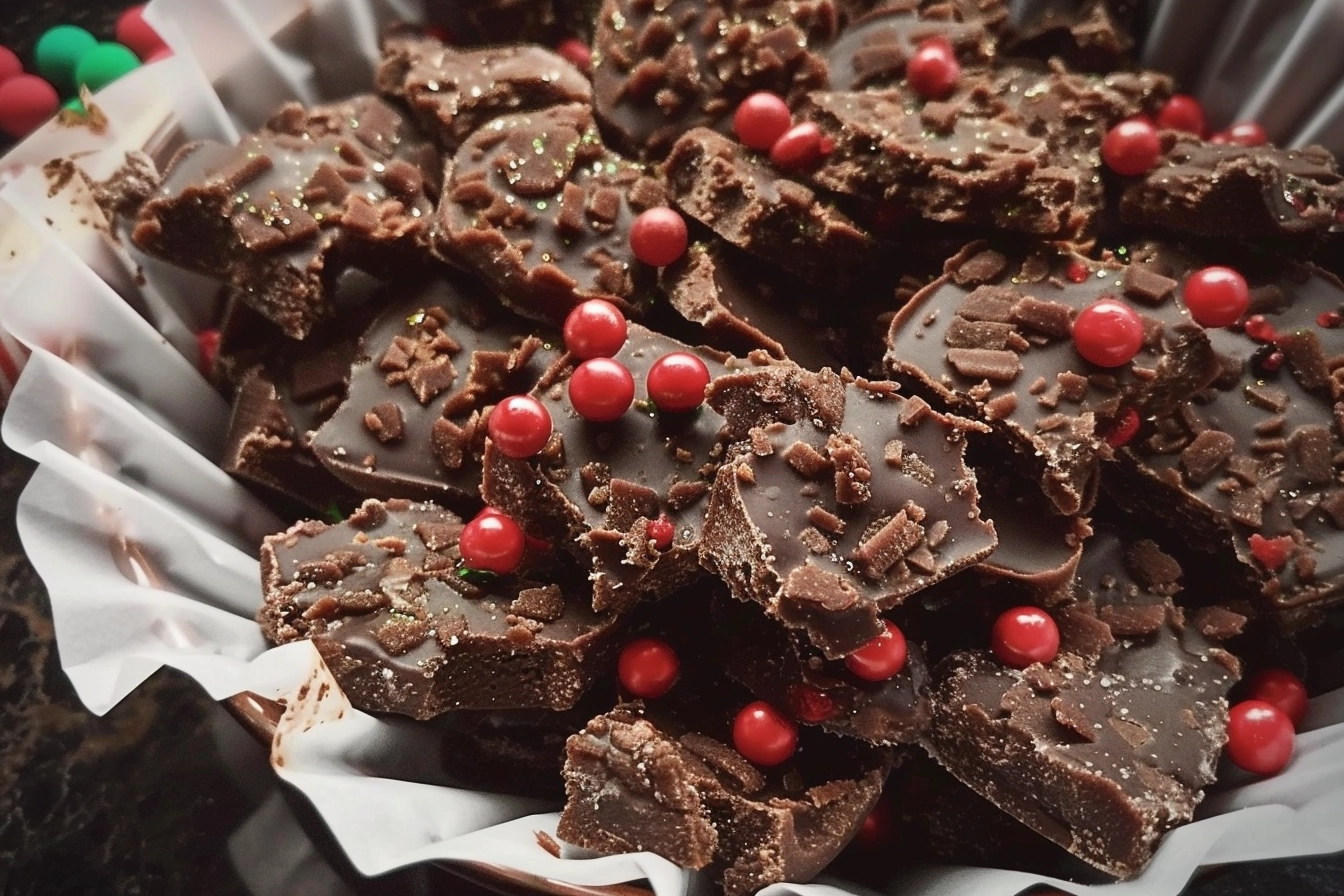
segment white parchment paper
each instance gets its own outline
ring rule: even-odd
[[[425,860],[486,862],[572,883],[593,885],[646,879],[658,896],[705,889],[705,883],[653,855],[554,857],[537,845],[535,831],[554,832],[557,807],[463,789],[446,780],[437,737],[424,726],[375,718],[351,708],[306,642],[268,650],[251,616],[260,600],[255,545],[282,523],[215,466],[229,407],[194,370],[194,336],[212,309],[213,285],[155,263],[113,238],[78,177],[56,189],[36,166],[56,155],[78,154],[79,164],[97,178],[118,168],[127,150],[142,150],[161,160],[188,139],[234,139],[287,98],[317,101],[368,87],[378,28],[390,20],[421,15],[414,0],[154,0],[147,15],[176,51],[175,57],[133,73],[98,96],[111,124],[106,133],[45,129],[5,159],[0,205],[0,247],[11,253],[0,267],[0,325],[33,351],[2,423],[5,442],[41,464],[20,502],[18,523],[25,548],[50,591],[61,661],[85,705],[103,714],[162,665],[184,670],[217,700],[244,691],[289,700],[271,755],[275,772],[313,803],[359,871],[372,875]],[[923,896],[1007,896],[1044,881],[1073,894],[1175,896],[1199,866],[1344,850],[1344,691],[1316,699],[1291,768],[1277,777],[1224,790],[1208,799],[1201,820],[1170,833],[1148,871],[1129,883],[1087,887],[1003,870],[921,868],[891,884],[890,892]],[[776,886],[766,893],[837,896],[860,891],[839,881]],[[1284,15],[1319,23],[1341,4],[1284,4]],[[1159,19],[1180,22],[1180,3],[1158,3]],[[1240,14],[1265,16],[1264,4],[1243,3]],[[1216,27],[1237,25],[1226,15]]]

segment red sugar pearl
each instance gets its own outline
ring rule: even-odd
[[[742,708],[735,717],[732,728],[733,746],[749,761],[762,766],[774,766],[783,763],[793,755],[797,745],[797,731],[795,726],[766,702],[756,701]]]
[[[582,41],[574,37],[569,37],[559,42],[556,48],[556,53],[581,71],[586,73],[590,71],[592,59],[592,52],[590,47]]]
[[[1340,327],[1344,320],[1344,316],[1339,311],[1329,310],[1320,313],[1316,319],[1317,325],[1323,328],[1332,329]]]
[[[1120,122],[1109,130],[1104,137],[1101,148],[1101,156],[1106,165],[1118,174],[1132,176],[1145,174],[1155,166],[1161,153],[1161,148],[1156,127],[1150,121],[1140,118],[1132,118]]]
[[[1245,313],[1249,304],[1249,291],[1246,281],[1238,271],[1223,266],[1209,266],[1194,272],[1187,281],[1183,289],[1183,299],[1193,319],[1202,326],[1216,328],[1229,326]]]
[[[626,341],[628,330],[626,318],[619,308],[607,301],[600,299],[591,299],[580,304],[569,312],[563,326],[563,336],[566,348],[572,354],[581,359],[614,356]]]
[[[11,137],[18,139],[26,136],[55,114],[60,104],[59,96],[53,86],[38,76],[29,74],[20,74],[0,83],[0,130]]]
[[[466,566],[471,569],[505,575],[513,572],[521,561],[526,547],[526,539],[522,530],[512,518],[490,507],[464,526],[459,537],[459,551]]]
[[[221,341],[221,334],[219,330],[214,328],[208,328],[197,333],[198,356],[197,361],[198,370],[208,379],[213,379],[218,358]]]
[[[867,681],[885,681],[899,673],[905,667],[907,656],[907,643],[901,630],[892,622],[883,620],[887,630],[844,658],[845,666],[855,675]]]
[[[534,397],[526,395],[516,395],[505,398],[496,405],[488,418],[487,431],[494,444],[508,457],[519,459],[531,457],[541,451],[549,441],[552,431],[552,419],[544,405]]]
[[[866,852],[874,851],[891,843],[893,835],[893,813],[887,800],[880,798],[874,805],[862,822],[852,842],[853,847]]]
[[[623,415],[633,402],[635,389],[634,379],[627,368],[620,363],[608,358],[597,358],[584,361],[575,370],[568,381],[568,396],[571,404],[577,413],[587,420],[600,423],[614,421]]]
[[[1076,284],[1086,281],[1089,275],[1089,268],[1083,261],[1071,261],[1065,272],[1068,280]]]
[[[1276,572],[1284,567],[1288,560],[1293,548],[1293,540],[1291,536],[1285,535],[1269,538],[1257,533],[1253,533],[1248,537],[1248,542],[1252,555],[1269,571]]]
[[[822,722],[834,717],[838,710],[834,700],[824,692],[810,685],[803,684],[796,687],[792,695],[796,715],[802,721],[814,724]]]
[[[666,642],[654,637],[642,637],[631,641],[623,648],[619,656],[617,671],[621,687],[633,696],[643,699],[655,699],[664,695],[672,688],[679,674],[679,659],[675,651]]]
[[[14,52],[7,47],[0,45],[0,84],[23,73],[22,62]]]
[[[1256,341],[1268,343],[1275,341],[1278,337],[1277,329],[1262,315],[1257,314],[1247,318],[1243,326],[1243,330],[1247,336]]]
[[[960,78],[961,68],[951,44],[944,37],[933,37],[921,41],[907,64],[906,77],[909,84],[925,100],[935,100],[945,98],[954,90]]]
[[[1005,611],[995,620],[991,635],[991,646],[998,659],[1006,665],[1018,668],[1024,668],[1034,663],[1048,663],[1054,660],[1058,653],[1060,637],[1056,623],[1048,613],[1036,607],[1022,606]]]
[[[735,112],[733,121],[734,131],[742,144],[752,149],[764,151],[769,150],[791,127],[792,115],[784,99],[775,93],[761,91],[752,94],[741,101]]]
[[[1201,104],[1198,99],[1187,94],[1174,94],[1158,113],[1156,124],[1161,128],[1179,130],[1200,136],[1204,135],[1206,127],[1205,115]]]
[[[649,520],[646,526],[646,535],[657,550],[665,551],[672,547],[675,537],[675,527],[664,515],[656,519]]]
[[[167,47],[162,38],[143,18],[144,4],[127,8],[117,20],[115,27],[115,41],[127,47],[142,61],[146,61],[156,53]]]
[[[815,165],[827,154],[827,141],[818,125],[813,122],[803,122],[792,127],[773,144],[769,152],[771,161],[776,167],[786,171],[807,169]]]
[[[1233,125],[1223,132],[1227,143],[1248,147],[1260,146],[1268,143],[1268,135],[1262,126],[1255,122],[1242,122]]]
[[[1296,675],[1284,669],[1267,669],[1258,673],[1250,680],[1247,691],[1248,698],[1265,702],[1274,705],[1287,715],[1295,728],[1302,724],[1308,709],[1308,696],[1305,685]]]
[[[457,36],[445,25],[438,23],[434,23],[425,26],[426,33],[438,40],[443,44],[451,46],[459,43]]]
[[[1116,367],[1126,364],[1138,353],[1143,341],[1143,324],[1138,314],[1128,305],[1113,298],[1103,298],[1079,312],[1073,324],[1072,334],[1076,349],[1083,358],[1095,365],[1105,367]]]
[[[695,409],[703,403],[705,390],[711,379],[708,368],[700,358],[693,354],[685,352],[673,352],[660,357],[650,368],[646,376],[646,386],[649,398],[661,412],[685,412]]]
[[[648,209],[636,217],[631,226],[629,238],[631,249],[639,261],[655,267],[663,267],[676,261],[685,253],[688,242],[688,230],[685,221],[679,213],[668,207],[660,206]]]
[[[1268,702],[1252,699],[1236,704],[1229,712],[1225,753],[1232,762],[1246,771],[1260,775],[1272,775],[1282,770],[1291,760],[1295,746],[1295,733],[1291,719],[1283,710]]]
[[[1114,448],[1122,447],[1134,438],[1140,429],[1141,421],[1138,413],[1133,407],[1126,407],[1107,431],[1105,437],[1107,444]]]

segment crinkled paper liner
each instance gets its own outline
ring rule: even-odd
[[[454,787],[445,775],[438,738],[427,726],[375,718],[351,708],[306,642],[268,650],[252,618],[260,593],[255,547],[283,523],[216,466],[230,408],[194,369],[195,334],[210,316],[215,284],[145,258],[113,238],[79,177],[59,185],[39,169],[43,160],[72,153],[93,177],[104,177],[120,165],[128,148],[162,159],[188,139],[234,140],[285,98],[313,101],[367,88],[378,28],[391,18],[418,19],[419,4],[386,0],[155,0],[147,14],[178,54],[114,83],[97,98],[110,123],[105,133],[49,126],[5,159],[0,197],[0,325],[32,352],[3,420],[4,441],[40,464],[19,504],[18,522],[25,549],[50,591],[61,663],[88,709],[103,714],[162,665],[182,669],[218,701],[245,692],[288,701],[271,749],[274,772],[311,801],[357,869],[370,876],[422,861],[475,862],[584,886],[646,880],[657,896],[709,889],[705,881],[650,853],[593,858],[568,849],[557,859],[538,845],[535,831],[555,832],[556,807]],[[1005,896],[1045,882],[1069,893],[1175,895],[1199,866],[1344,850],[1344,690],[1315,699],[1291,767],[1277,777],[1223,789],[1204,803],[1201,820],[1169,833],[1146,873],[1128,883],[1088,886],[999,870],[937,867],[917,870],[890,883],[888,892],[926,896]],[[1263,33],[1268,2],[1235,3],[1224,22],[1199,26],[1241,35],[1252,21]],[[1287,15],[1318,28],[1327,14],[1340,15],[1341,3],[1282,3]],[[862,891],[850,884],[824,881],[808,885],[780,884],[764,892],[836,896]],[[1165,2],[1157,6],[1157,24],[1189,28],[1179,14],[1199,5]],[[1146,48],[1155,63],[1168,58],[1161,39]]]

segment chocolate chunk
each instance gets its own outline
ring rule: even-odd
[[[385,502],[369,501],[341,525],[303,522],[265,540],[261,558],[265,603],[257,616],[267,637],[276,643],[310,638],[347,696],[361,709],[429,719],[448,710],[546,707],[557,710],[572,706],[597,675],[607,670],[620,620],[589,610],[580,574],[557,563],[543,564],[478,585],[459,577],[456,540],[463,523],[454,515],[435,506],[395,499]],[[585,595],[585,599],[566,599],[561,593]],[[553,584],[538,585],[529,573]]]

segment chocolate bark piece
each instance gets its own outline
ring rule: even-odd
[[[874,682],[858,678],[839,661],[828,660],[798,635],[764,614],[759,606],[732,600],[718,600],[712,607],[713,636],[718,648],[717,659],[728,674],[771,705],[787,709],[800,724],[814,724],[830,731],[880,745],[918,743],[929,723],[928,671],[920,645],[908,642],[906,666],[889,680]]]
[[[1198,236],[1251,240],[1317,233],[1335,226],[1344,191],[1337,163],[1329,151],[1315,145],[1290,151],[1269,145],[1250,147],[1214,144],[1174,133],[1164,135],[1165,153],[1151,172],[1126,186],[1119,205],[1123,222],[1140,227],[1156,227]]]
[[[367,501],[340,525],[307,520],[265,540],[260,561],[265,602],[258,615],[264,634],[276,644],[308,637],[355,706],[368,711],[401,713],[422,720],[456,709],[568,708],[609,668],[621,619],[590,610],[580,574],[560,563],[555,555],[530,558],[517,575],[498,577],[463,575],[457,543],[463,524],[457,516],[434,505],[392,499],[386,502]]]
[[[568,103],[589,103],[592,85],[572,64],[545,47],[523,44],[467,49],[450,48],[437,39],[412,29],[396,29],[382,38],[382,58],[374,78],[379,93],[404,102],[427,133],[446,151],[454,152],[475,130],[501,114],[516,114]]]
[[[824,56],[828,71],[827,86],[831,90],[848,91],[895,83],[903,78],[907,63],[922,41],[932,38],[944,38],[953,48],[963,67],[987,64],[993,59],[995,52],[992,34],[982,11],[949,10],[948,5],[915,0],[891,0],[858,15],[846,25],[837,39],[825,49]]]
[[[534,459],[513,459],[487,442],[481,488],[484,500],[516,518],[529,532],[570,549],[589,570],[595,610],[627,607],[646,597],[661,597],[703,575],[698,558],[707,495],[722,452],[718,436],[723,420],[709,406],[682,413],[657,413],[645,399],[642,387],[650,367],[664,355],[678,350],[698,355],[714,376],[747,364],[711,350],[689,346],[632,323],[626,343],[613,357],[630,371],[637,386],[636,405],[615,421],[597,424],[580,417],[568,399],[567,383],[577,359],[564,355],[533,393],[549,410],[555,433],[549,445]],[[674,544],[661,552],[651,545],[647,532],[648,522],[665,517],[675,528]]]
[[[810,282],[838,288],[878,276],[872,253],[875,244],[871,236],[815,191],[781,175],[738,143],[707,128],[696,128],[683,134],[670,151],[664,169],[672,199],[680,209],[730,243]]]
[[[311,442],[318,459],[335,475],[366,497],[398,497],[437,501],[465,514],[478,509],[481,460],[486,436],[484,422],[492,405],[505,396],[529,392],[558,355],[525,325],[490,300],[479,287],[460,278],[443,277],[403,284],[383,292],[380,303],[386,307],[359,340],[358,358],[350,369],[348,397],[316,431]]]
[[[884,752],[812,731],[802,731],[796,756],[780,769],[759,770],[730,746],[731,715],[724,713],[690,727],[661,708],[636,702],[621,705],[592,721],[568,742],[564,775],[568,798],[556,831],[562,840],[607,854],[648,850],[690,869],[711,869],[727,896],[746,896],[765,886],[782,881],[806,882],[820,872],[852,837],[877,798],[889,764]]]
[[[1050,4],[1033,17],[1013,28],[1003,43],[1004,54],[1014,56],[1031,56],[1043,60],[1060,59],[1075,70],[1105,74],[1126,67],[1134,44],[1133,27],[1134,5],[1103,0],[1088,0],[1084,3],[1065,7]],[[1117,10],[1115,6],[1130,7],[1126,10]]]
[[[1231,265],[1247,278],[1253,298],[1245,325],[1207,331],[1222,371],[1211,387],[1193,396],[1191,401],[1151,421],[1120,453],[1121,460],[1106,483],[1110,497],[1190,548],[1229,592],[1283,615],[1281,621],[1290,628],[1309,622],[1319,610],[1344,599],[1344,492],[1339,484],[1342,453],[1340,358],[1344,357],[1344,330],[1334,324],[1344,304],[1344,288],[1334,276],[1312,267],[1242,251],[1202,257],[1143,245],[1134,250],[1136,258],[1163,265],[1178,289],[1192,271],[1214,262]],[[1260,330],[1248,322],[1256,314],[1264,319]]]
[[[944,274],[897,312],[889,332],[886,365],[894,376],[932,393],[954,411],[987,421],[1002,444],[1010,446],[1061,514],[1086,513],[1095,499],[1101,461],[1113,453],[1106,439],[1118,419],[1132,411],[1142,418],[1170,411],[1213,381],[1220,368],[1206,331],[1192,323],[1174,296],[1175,284],[1162,264],[1144,259],[1125,266],[1115,262],[1092,262],[1045,246],[1026,252],[1004,251],[973,243],[948,262]],[[1139,313],[1145,328],[1144,344],[1131,362],[1116,368],[1100,368],[1085,361],[1072,344],[1072,322],[1077,313],[1106,296],[1120,297]]]
[[[659,274],[670,305],[686,320],[701,326],[707,343],[741,357],[760,350],[777,359],[793,361],[810,370],[839,365],[844,336],[835,326],[834,309],[827,307],[825,314],[813,298],[814,292],[798,290],[798,284],[771,267],[740,254],[722,244],[697,242],[690,246],[685,257]]]
[[[432,148],[402,115],[375,97],[366,96],[306,113],[287,106],[261,132],[245,136],[236,148],[208,142],[185,145],[170,162],[158,191],[140,209],[131,237],[140,249],[186,268],[224,280],[246,295],[252,306],[294,339],[303,339],[317,323],[334,315],[332,296],[338,276],[351,267],[382,275],[427,260],[428,234],[440,172]]]
[[[632,156],[652,159],[664,156],[682,132],[704,125],[727,133],[737,104],[750,93],[764,89],[792,99],[826,84],[826,65],[812,48],[833,38],[839,22],[834,0],[797,0],[768,4],[731,0],[605,0],[597,19],[594,52],[593,88],[596,113],[618,149]]]
[[[723,377],[710,386],[709,403],[729,418],[730,428],[752,426],[715,476],[701,544],[701,562],[727,582],[737,600],[755,601],[786,626],[800,630],[827,659],[839,659],[883,632],[881,613],[901,604],[912,594],[986,557],[996,544],[994,525],[980,518],[974,473],[963,464],[965,433],[977,424],[934,411],[925,400],[898,396],[895,384],[861,380],[843,383],[827,370],[820,376],[802,372],[793,384],[772,371]]]
[[[590,298],[606,298],[631,316],[639,311],[640,296],[654,280],[654,270],[636,259],[629,245],[629,225],[642,210],[665,203],[666,189],[642,168],[605,149],[588,106],[571,104],[528,113],[498,117],[472,134],[448,163],[445,187],[437,216],[440,228],[434,244],[441,256],[476,273],[513,309],[527,317],[560,327],[571,308]]]
[[[1240,664],[1172,603],[1168,595],[1178,587],[1179,566],[1152,542],[1125,542],[1108,532],[1089,540],[1080,572],[1080,601],[1053,612],[1061,632],[1060,654],[1052,663],[1007,669],[985,651],[964,651],[945,658],[934,671],[933,720],[926,743],[936,759],[977,793],[1082,859],[1116,877],[1129,878],[1143,869],[1164,832],[1190,819],[1206,785],[1212,783],[1226,728],[1227,694],[1240,675]]]

